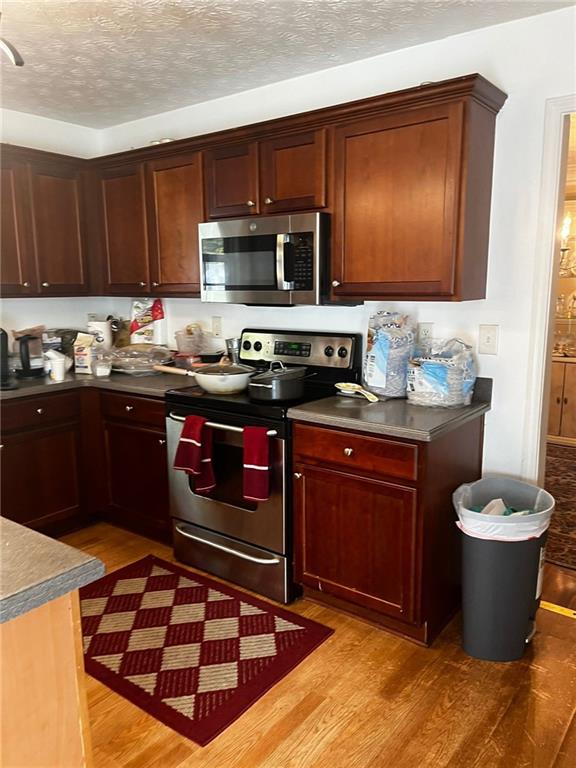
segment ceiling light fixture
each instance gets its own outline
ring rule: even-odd
[[[18,51],[10,42],[3,38],[0,38],[0,49],[10,61],[14,66],[20,67],[24,65],[24,61],[22,57]],[[0,17],[1,19],[1,12]]]

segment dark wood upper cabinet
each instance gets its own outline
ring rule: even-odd
[[[407,109],[343,125],[335,129],[335,198],[331,281],[333,296],[362,299],[395,298],[460,300],[483,298],[485,294],[494,126],[495,113],[475,103],[462,100],[415,109]]]
[[[42,295],[82,295],[88,291],[86,272],[86,259],[82,226],[82,213],[83,209],[81,172],[78,167],[49,163],[35,162],[29,164],[28,169],[31,198],[32,231],[38,282],[38,292]]]
[[[326,131],[322,129],[264,140],[260,144],[260,189],[263,213],[279,213],[297,210],[323,208],[326,204]]]
[[[103,216],[104,288],[107,293],[121,295],[149,293],[150,285],[144,167],[142,162],[102,169],[100,177]]]
[[[162,295],[171,294],[195,294],[200,292],[199,275],[198,224],[204,220],[202,167],[200,151],[147,163],[146,169],[148,218],[150,237],[150,273],[152,292]]]
[[[3,157],[0,170],[1,176],[1,240],[0,286],[2,295],[15,297],[31,295],[36,292],[36,274],[29,236],[30,232],[29,209],[26,191],[27,187],[26,164]]]
[[[213,148],[205,152],[205,181],[207,214],[209,218],[230,217],[236,216],[243,217],[260,213],[260,206],[258,190],[258,144],[254,142]]]

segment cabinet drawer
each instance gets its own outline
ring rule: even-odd
[[[155,427],[165,431],[165,408],[163,400],[157,400],[135,396],[129,394],[103,393],[101,397],[102,412],[105,417],[123,421],[129,423],[137,423]]]
[[[75,420],[79,418],[80,408],[79,395],[75,393],[57,394],[11,401],[2,403],[2,432],[18,431],[36,427],[40,428],[46,425],[69,420]]]
[[[318,464],[330,464],[353,473],[358,472],[380,477],[394,477],[416,481],[418,473],[418,449],[416,445],[402,443],[385,439],[296,424],[294,431],[294,453],[297,459]]]

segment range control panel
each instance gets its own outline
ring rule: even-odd
[[[276,331],[272,330],[245,329],[242,333],[240,344],[240,360],[248,363],[281,361],[287,363],[343,369],[351,369],[358,365],[360,351],[361,339],[358,334],[336,334],[328,332]]]

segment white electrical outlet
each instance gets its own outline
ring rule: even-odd
[[[428,322],[422,322],[418,324],[418,342],[422,344],[423,343],[427,343],[432,341],[433,337],[433,333],[434,323]]]
[[[498,355],[498,346],[499,326],[497,325],[487,324],[485,325],[479,325],[479,331],[478,350],[479,354]]]
[[[214,337],[221,338],[222,336],[222,316],[212,316],[212,333]]]

